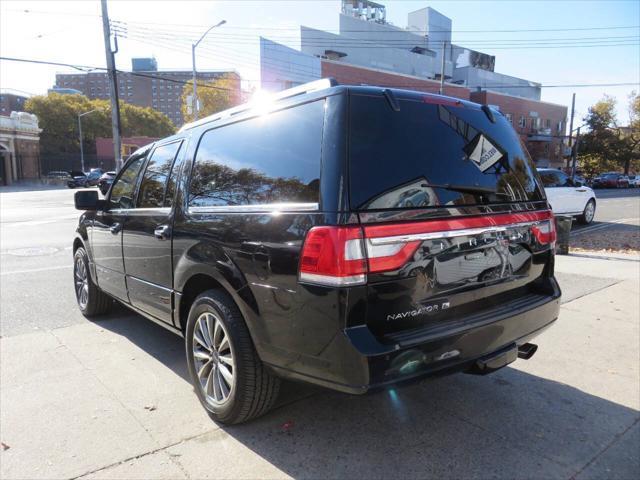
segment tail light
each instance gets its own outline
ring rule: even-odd
[[[549,211],[549,219],[540,222],[536,224],[531,227],[531,231],[534,236],[539,243],[543,245],[549,244],[554,248],[557,236],[553,214]]]
[[[362,231],[359,226],[322,226],[311,228],[307,234],[303,247],[300,264],[300,280],[305,282],[333,286],[345,286],[362,284],[366,283],[366,262],[364,254]]]
[[[431,239],[456,237],[504,231],[511,225],[531,225],[531,231],[540,245],[554,244],[556,237],[555,226],[552,213],[548,211],[540,211],[511,214],[503,214],[432,220],[407,223],[358,226],[321,226],[311,228],[307,234],[301,254],[299,278],[303,282],[331,286],[349,286],[366,284],[368,273],[381,273],[399,269],[412,257],[423,241]]]

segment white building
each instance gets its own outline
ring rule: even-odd
[[[35,115],[24,112],[14,112],[7,116],[0,116],[0,185],[9,185],[18,180],[29,179],[35,179],[40,177],[39,156],[39,137],[41,130],[38,126],[38,120]]]
[[[402,28],[389,24],[386,20],[386,9],[384,5],[366,0],[342,0],[342,11],[339,16],[339,34],[332,33],[308,27],[301,26],[301,50],[297,51],[266,39],[261,39],[261,71],[262,89],[277,90],[315,79],[320,78],[321,63],[314,59],[329,60],[359,67],[386,71],[427,79],[439,80],[443,70],[442,58],[444,54],[444,75],[445,81],[468,87],[471,91],[480,88],[491,91],[540,101],[540,85],[531,81],[495,72],[495,57],[475,50],[452,44],[452,20],[430,7],[423,8],[409,13],[407,17],[407,28]]]

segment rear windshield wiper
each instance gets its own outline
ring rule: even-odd
[[[420,187],[427,188],[439,188],[462,193],[478,194],[483,195],[493,195],[506,197],[510,198],[512,197],[510,194],[502,192],[498,192],[492,189],[484,187],[469,186],[446,184],[431,184],[423,183]]]

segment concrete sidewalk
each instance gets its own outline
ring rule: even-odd
[[[559,322],[536,340],[540,350],[530,361],[519,361],[489,377],[458,375],[428,380],[395,390],[359,398],[288,383],[276,410],[255,422],[235,427],[218,427],[204,414],[187,380],[182,339],[123,309],[96,323],[86,323],[0,339],[0,439],[7,448],[0,451],[0,478],[29,478],[392,478],[423,477],[470,478],[638,478],[640,474],[640,258],[633,256],[610,257],[592,254],[557,257],[556,269],[565,295]]]

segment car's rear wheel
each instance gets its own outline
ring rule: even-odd
[[[186,325],[186,349],[189,372],[198,398],[211,417],[216,421],[227,424],[238,424],[259,416],[270,410],[277,398],[281,381],[265,369],[256,352],[243,317],[232,299],[226,293],[216,290],[209,290],[198,296],[192,304]]]
[[[74,288],[78,305],[84,316],[91,317],[107,313],[112,308],[113,300],[96,286],[91,277],[88,262],[88,257],[86,251],[83,247],[79,247],[74,254]]]
[[[587,203],[583,211],[583,213],[579,218],[579,222],[583,224],[589,224],[593,221],[595,214],[596,205],[594,200],[590,199]]]

